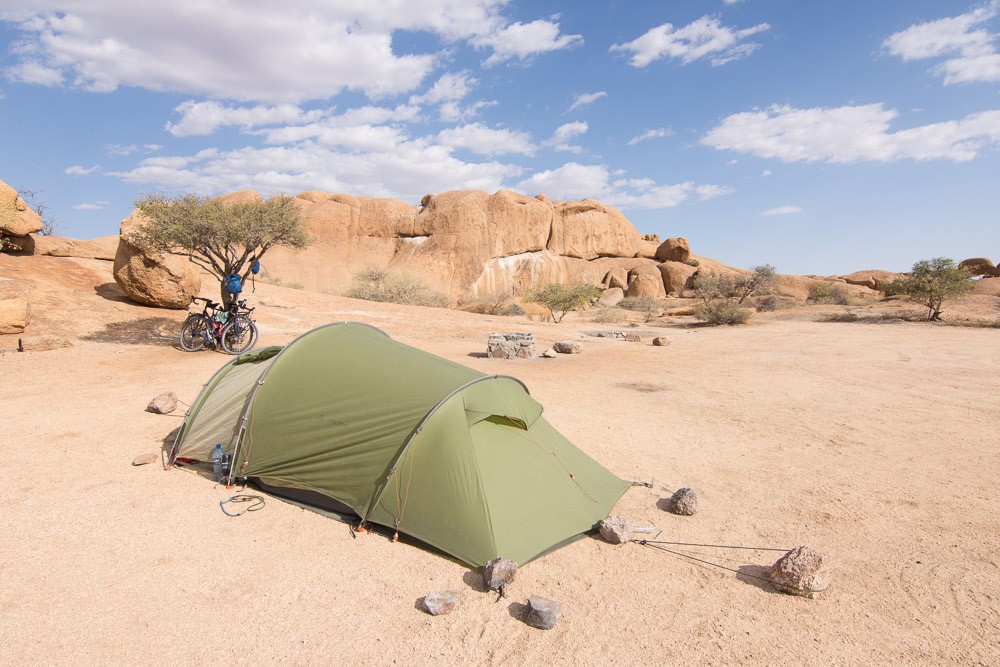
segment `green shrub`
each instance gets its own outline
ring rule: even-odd
[[[694,315],[697,319],[710,325],[728,325],[743,324],[749,321],[753,313],[751,309],[740,307],[735,301],[721,298],[702,302],[694,308]]]
[[[813,285],[810,289],[807,299],[808,302],[819,304],[825,304],[848,305],[849,301],[848,296],[841,286],[830,282],[821,282]]]
[[[445,307],[448,303],[447,295],[435,291],[420,279],[408,274],[394,273],[389,270],[370,266],[352,276],[352,285],[346,294],[347,297],[372,301],[436,307]]]
[[[689,266],[696,267],[700,267],[700,261],[695,258],[689,258],[686,262]]]

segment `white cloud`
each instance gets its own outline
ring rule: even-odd
[[[26,60],[17,65],[5,68],[4,73],[7,79],[12,81],[48,87],[53,87],[62,85],[64,78],[60,69],[48,66],[36,60]]]
[[[567,111],[567,113],[579,108],[593,103],[602,98],[606,97],[607,93],[604,91],[599,91],[597,92],[581,94],[575,97],[573,102]]]
[[[557,128],[550,139],[544,144],[550,146],[557,151],[577,153],[581,153],[584,149],[570,143],[575,137],[585,134],[589,129],[588,123],[578,121],[564,124]]]
[[[377,2],[290,0],[281,3],[187,0],[156,4],[126,0],[7,0],[3,18],[18,32],[16,58],[20,60],[4,70],[8,79],[47,86],[66,85],[97,92],[109,92],[127,86],[248,102],[298,104],[305,101],[327,99],[347,89],[375,98],[416,91],[438,63],[439,53],[397,53],[392,47],[398,30],[428,34],[445,43],[464,42],[493,50],[487,61],[491,64],[578,45],[583,39],[578,35],[562,35],[556,22],[544,20],[513,24],[501,15],[509,0],[381,0]]]
[[[801,213],[802,209],[797,206],[787,205],[784,206],[768,209],[761,212],[760,215],[765,217],[789,215]]]
[[[665,128],[657,128],[655,129],[648,129],[628,141],[628,145],[635,145],[641,142],[651,139],[668,137],[674,134],[672,130]]]
[[[80,165],[74,165],[65,169],[64,173],[71,176],[78,176],[89,175],[100,170],[100,165],[95,165],[91,167],[84,167]]]
[[[620,171],[611,172],[604,165],[587,165],[571,162],[556,169],[538,172],[520,182],[517,187],[525,192],[542,193],[556,199],[570,199],[593,198],[623,209],[658,209],[674,207],[695,195],[704,200],[731,193],[732,189],[725,186],[709,185],[697,185],[691,181],[670,185],[661,185],[650,179],[634,179],[618,178],[611,180],[612,176],[620,175]]]
[[[398,124],[414,119],[420,110],[415,106],[401,105],[392,109],[370,106],[354,108],[339,115],[328,117],[319,122],[264,129],[252,133],[263,135],[266,144],[290,144],[311,141],[328,148],[338,147],[353,151],[385,153],[391,152],[406,139],[405,130]]]
[[[509,25],[487,36],[472,41],[479,46],[490,46],[494,53],[483,64],[489,66],[514,58],[523,60],[533,55],[582,45],[583,39],[581,35],[561,35],[559,24],[551,21],[537,20],[527,24],[518,22]]]
[[[980,26],[996,16],[1000,10],[1000,1],[994,0],[988,4],[962,15],[916,24],[892,35],[883,42],[883,46],[889,53],[901,57],[904,61],[946,57],[945,61],[933,69],[936,74],[943,75],[945,84],[1000,81],[1000,55],[997,51],[998,34],[990,32]]]
[[[182,115],[178,123],[167,122],[165,128],[176,137],[209,135],[222,126],[238,125],[245,130],[253,127],[288,123],[312,122],[321,118],[328,112],[324,110],[313,110],[305,113],[297,106],[286,104],[275,106],[234,107],[223,105],[213,101],[198,102],[190,100],[177,106],[174,110]]]
[[[718,18],[705,16],[684,27],[676,28],[669,22],[651,29],[631,42],[612,45],[610,52],[623,52],[631,54],[630,64],[635,67],[643,67],[660,58],[677,58],[686,64],[708,57],[712,65],[720,65],[747,56],[757,48],[759,44],[743,41],[748,37],[767,30],[771,27],[765,22],[745,29],[735,29],[721,25]]]
[[[467,120],[478,115],[481,110],[487,108],[498,105],[498,101],[478,101],[470,105],[464,107],[456,102],[444,102],[439,107],[439,116],[442,121],[447,122],[454,122]]]
[[[480,155],[514,154],[533,155],[536,149],[532,144],[530,135],[523,132],[505,129],[493,129],[482,124],[478,123],[443,130],[436,136],[442,145],[449,147],[465,149]]]
[[[449,148],[425,139],[401,141],[391,152],[345,152],[331,149],[313,142],[264,148],[246,147],[230,151],[206,151],[190,156],[176,156],[165,158],[148,158],[131,170],[112,174],[128,182],[172,190],[213,194],[247,188],[256,189],[266,194],[299,192],[314,189],[381,197],[395,197],[414,203],[428,192],[456,189],[479,189],[491,192],[502,188],[505,179],[518,177],[522,171],[519,166],[492,161],[466,162],[453,157]]]
[[[460,100],[467,96],[474,86],[478,84],[478,80],[470,75],[467,71],[453,73],[447,73],[441,76],[427,92],[421,95],[410,96],[410,104],[438,104],[444,102]]]
[[[761,177],[767,177],[771,176],[773,172],[769,169],[762,170]]]
[[[893,132],[889,131],[890,122],[900,116],[896,110],[883,108],[882,103],[870,105],[804,109],[776,105],[767,109],[740,113],[729,116],[702,138],[701,143],[711,147],[791,162],[803,161],[808,162],[852,163],[862,161],[888,162],[907,159],[918,160],[946,159],[958,162],[974,159],[979,150],[989,145],[1000,145],[1000,111],[988,111],[970,115],[960,120],[936,123]]]
[[[111,202],[105,201],[98,201],[91,203],[84,203],[73,205],[72,208],[76,210],[103,210]]]

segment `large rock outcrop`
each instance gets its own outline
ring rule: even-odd
[[[30,309],[26,294],[22,291],[4,284],[13,281],[3,281],[0,285],[0,334],[16,334],[24,331],[30,320]]]
[[[194,266],[185,258],[156,252],[143,245],[134,234],[136,227],[146,222],[137,211],[121,223],[119,243],[113,266],[113,275],[117,284],[130,299],[145,305],[174,309],[185,309],[190,305],[191,299],[200,291],[201,279]]]
[[[975,276],[983,275],[981,276],[995,277],[1000,276],[1000,269],[993,263],[992,259],[982,257],[963,259],[957,266],[963,268],[969,271],[970,275]]]
[[[297,196],[305,225],[315,241],[306,251],[295,252],[279,248],[270,251],[262,262],[268,274],[315,289],[340,292],[350,285],[351,274],[371,264],[417,275],[456,301],[471,293],[519,291],[554,282],[599,282],[612,265],[628,260],[625,271],[633,269],[637,262],[655,262],[637,257],[644,240],[620,211],[596,201],[554,202],[541,195],[532,197],[504,189],[491,195],[483,191],[465,190],[426,195],[419,206],[410,206],[401,201],[310,191]]]
[[[11,244],[23,250],[28,250],[31,246],[28,235],[42,230],[43,226],[41,217],[30,208],[18,195],[17,191],[4,182],[0,180],[0,236],[6,237]]]

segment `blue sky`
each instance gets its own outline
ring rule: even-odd
[[[642,233],[688,237],[694,252],[740,267],[771,262],[783,273],[845,273],[864,268],[908,269],[919,258],[1000,256],[1000,0],[975,3],[944,0],[805,2],[798,0],[562,0],[286,0],[281,3],[253,0],[4,0],[0,5],[0,178],[17,189],[37,192],[62,235],[84,238],[114,234],[136,198],[146,192],[215,194],[244,188],[292,194],[311,189],[396,198],[415,204],[427,193],[456,189],[510,189],[562,199],[593,197],[620,208]]]

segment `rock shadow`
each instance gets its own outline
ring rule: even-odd
[[[750,564],[741,566],[737,569],[736,578],[743,582],[758,588],[766,592],[777,595],[783,594],[773,587],[768,576],[770,571],[770,567]]]
[[[109,323],[105,325],[104,330],[92,333],[81,337],[82,340],[106,343],[120,343],[138,345],[153,345],[174,347],[180,350],[178,340],[180,323],[172,319],[164,317],[152,317],[135,320],[129,320]]]
[[[488,358],[488,354],[484,352],[470,352],[467,356],[474,358],[478,358],[483,359]]]
[[[465,571],[462,577],[463,581],[468,587],[477,592],[484,593],[489,591],[489,590],[484,581],[482,571],[478,569]]]
[[[122,291],[115,282],[110,282],[99,285],[94,288],[96,294],[106,300],[125,303],[134,304]]]
[[[524,622],[529,611],[529,607],[526,603],[516,602],[511,602],[507,607],[509,615],[516,620]]]

